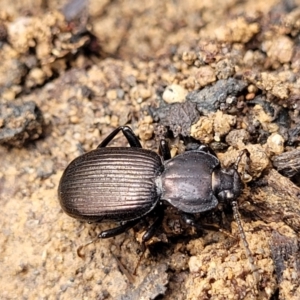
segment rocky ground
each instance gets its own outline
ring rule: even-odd
[[[0,0],[0,144],[0,189],[2,212],[0,224],[1,299],[300,299],[299,233],[300,229],[299,147],[300,65],[300,9],[298,0],[273,1],[195,1],[94,1],[14,1]],[[183,225],[176,210],[168,207],[163,224],[151,241],[135,277],[133,272],[140,256],[140,238],[152,217],[146,218],[145,224],[116,237],[84,245],[95,238],[99,232],[113,224],[89,224],[72,219],[63,213],[57,198],[58,184],[63,171],[70,161],[82,153],[93,150],[116,126],[128,124],[139,137],[144,148],[157,150],[160,138],[167,138],[173,156],[184,151],[184,137],[191,136],[214,149],[224,168],[232,165],[241,151],[246,148],[251,155],[242,157],[239,169],[246,187],[238,201],[242,223],[254,262],[249,262],[230,207],[196,216],[199,224],[208,225],[212,228],[198,231]],[[126,146],[125,140],[120,134],[111,145]]]

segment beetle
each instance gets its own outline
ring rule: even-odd
[[[138,138],[128,126],[119,126],[101,142],[97,148],[74,159],[64,171],[59,183],[58,192],[59,201],[64,212],[74,218],[90,222],[116,221],[121,223],[117,227],[103,231],[99,234],[99,238],[109,238],[122,233],[133,227],[147,215],[153,211],[157,211],[157,218],[142,237],[143,246],[154,234],[156,227],[162,222],[164,214],[164,203],[171,205],[179,210],[184,221],[191,226],[196,226],[194,214],[212,210],[221,202],[231,202],[235,217],[238,215],[236,200],[241,193],[243,186],[241,178],[237,171],[237,166],[226,169],[222,168],[216,154],[207,146],[200,144],[187,147],[187,151],[172,158],[166,140],[160,140],[160,155],[153,151],[143,149]],[[123,133],[131,147],[106,147],[119,132]]]

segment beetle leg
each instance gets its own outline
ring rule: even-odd
[[[182,220],[188,225],[191,226],[195,226],[195,219],[193,215],[191,214],[186,213],[182,212],[181,215]]]
[[[208,153],[216,157],[217,157],[215,153],[211,148],[204,144],[203,144],[198,140],[190,136],[188,137],[184,137],[182,136],[183,141],[185,146],[185,151],[191,151],[195,150],[202,151],[206,153]]]
[[[188,213],[182,212],[180,213],[181,219],[186,225],[194,227],[197,231],[199,231],[197,230],[204,231],[202,230],[206,228],[209,230],[219,230],[219,228],[215,228],[214,225],[201,224],[201,225],[197,223],[194,215]]]
[[[156,210],[158,211],[158,215],[156,219],[147,230],[142,237],[142,241],[141,245],[142,249],[142,253],[136,266],[134,270],[133,274],[136,275],[137,270],[144,256],[146,250],[146,246],[145,243],[150,240],[153,236],[155,232],[155,231],[162,222],[164,217],[164,208],[163,206],[160,210]]]
[[[142,237],[142,247],[145,247],[145,243],[150,240],[153,236],[155,232],[155,231],[161,224],[163,220],[164,216],[164,208],[163,208],[156,210],[158,211],[158,215],[156,219],[150,226],[147,230]]]
[[[135,220],[129,221],[117,227],[103,231],[97,236],[100,238],[108,238],[113,237],[125,232],[126,231],[131,228],[135,226],[140,220],[141,219],[139,219]]]
[[[120,126],[113,131],[99,144],[97,148],[99,148],[106,147],[121,130],[123,134],[125,136],[131,147],[133,147],[142,148],[142,147],[139,140],[130,127],[126,126]]]
[[[167,140],[162,139],[160,142],[159,149],[159,151],[160,155],[165,159],[163,160],[167,160],[171,159],[171,155],[169,147],[166,141]]]

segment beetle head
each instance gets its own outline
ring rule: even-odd
[[[236,200],[239,196],[240,195],[243,188],[243,183],[238,173],[235,168],[223,169],[219,169],[215,170],[212,175],[212,184],[213,190],[218,199],[223,202],[231,202]]]

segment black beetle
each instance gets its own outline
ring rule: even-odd
[[[103,231],[99,234],[100,238],[112,237],[124,232],[135,225],[146,215],[155,210],[157,211],[157,218],[144,235],[142,239],[143,244],[153,236],[156,227],[162,222],[164,210],[162,203],[167,202],[179,210],[185,222],[190,225],[196,226],[193,214],[211,210],[217,206],[219,201],[230,202],[233,206],[236,216],[236,198],[240,195],[243,185],[240,177],[235,167],[227,169],[221,168],[220,163],[214,152],[208,147],[204,145],[198,145],[175,157],[171,158],[169,149],[164,139],[160,143],[160,152],[162,157],[155,152],[142,148],[138,139],[130,128],[126,126],[121,126],[115,130],[94,150],[78,157],[71,162],[64,172],[59,183],[58,194],[61,206],[66,213],[74,218],[91,222],[112,221],[121,222],[121,225],[115,228]],[[121,130],[132,147],[106,147]]]

